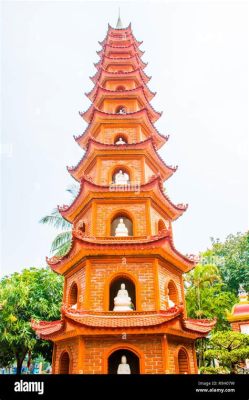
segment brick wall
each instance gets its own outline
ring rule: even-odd
[[[92,262],[91,267],[90,292],[90,309],[94,311],[104,311],[104,306],[108,306],[107,299],[103,298],[107,295],[106,290],[109,294],[109,290],[107,289],[110,278],[116,273],[125,274],[125,273],[135,278],[138,282],[138,295],[140,299],[141,307],[143,311],[148,311],[155,310],[155,297],[153,267],[152,262],[136,263],[131,263],[129,262],[125,265],[122,264],[122,259],[119,264],[117,261],[115,264],[106,262],[101,264]],[[138,297],[136,302],[139,302]]]
[[[95,338],[89,337],[85,339],[85,362],[84,373],[95,374],[104,373],[106,362],[105,357],[111,347],[116,345],[119,346],[134,345],[138,352],[138,353],[142,352],[144,363],[144,373],[149,374],[158,374],[163,373],[163,359],[161,339],[159,336],[149,336],[145,335],[143,336],[138,336],[130,337],[123,341],[118,337],[107,337]]]
[[[81,355],[81,359],[78,359],[79,349],[79,338],[74,338],[58,342],[54,348],[54,372],[59,374],[59,362],[61,354],[66,350],[69,353],[71,361],[71,373],[98,374],[107,373],[108,359],[109,355],[118,349],[127,349],[134,352],[140,356],[140,372],[147,374],[161,374],[168,373],[173,374],[177,373],[177,359],[176,355],[179,347],[183,348],[187,351],[190,370],[191,374],[196,373],[194,357],[195,357],[194,344],[186,339],[178,339],[167,336],[167,353],[164,353],[165,350],[162,344],[162,336],[158,335],[128,335],[124,341],[121,334],[111,335],[113,336],[103,336],[99,337],[95,336],[82,337],[84,344],[84,354]],[[78,361],[80,361],[80,372],[78,369]]]
[[[79,270],[68,277],[66,277],[65,282],[66,287],[65,294],[65,299],[66,303],[68,302],[68,298],[71,285],[72,285],[74,281],[77,285],[78,287],[78,309],[83,309],[84,307],[84,303],[85,297],[84,299],[86,285],[85,266],[82,266]]]
[[[166,227],[167,227],[168,223],[170,222],[164,218],[152,207],[150,208],[151,222],[152,234],[154,235],[158,233],[158,222],[160,219],[164,222]]]
[[[54,360],[53,358],[54,363],[53,372],[57,374],[59,373],[59,366],[60,358],[63,352],[66,351],[68,352],[70,359],[70,370],[72,374],[76,374],[78,371],[78,357],[79,339],[77,338],[71,338],[73,339],[69,339],[58,342],[54,345],[54,355],[53,353]]]
[[[136,99],[122,99],[117,98],[117,99],[105,99],[101,107],[101,110],[108,113],[115,113],[118,106],[122,106],[126,107],[127,112],[130,113],[134,112],[140,109],[138,104],[138,100]]]
[[[114,138],[119,134],[124,134],[126,138],[127,136],[128,142],[129,143],[136,143],[138,140],[138,129],[135,127],[121,127],[123,126],[118,127],[114,126],[116,127],[102,127],[102,128],[98,136],[97,135],[97,140],[107,144],[114,144]]]
[[[117,80],[112,80],[110,79],[105,82],[104,87],[109,90],[115,90],[117,86],[122,85],[126,87],[128,91],[128,89],[132,89],[136,87],[136,84],[134,80],[133,79]]]
[[[136,159],[136,156],[134,156],[134,159],[130,159],[128,160],[121,157],[117,160],[113,159],[105,160],[101,160],[100,170],[101,170],[100,178],[100,182],[98,182],[102,185],[106,185],[110,184],[109,175],[111,180],[111,174],[110,174],[116,166],[122,166],[127,167],[127,171],[131,171],[130,177],[131,181],[140,182],[141,182],[142,178],[142,162],[143,162],[140,158],[140,160]]]
[[[188,354],[189,361],[190,371],[192,374],[196,373],[195,368],[194,356],[195,357],[194,345],[193,343],[188,341],[183,338],[179,339],[179,341],[175,339],[170,339],[172,338],[168,337],[168,373],[174,374],[177,373],[177,370],[175,362],[175,355],[178,348],[178,346],[180,346],[186,349]]]
[[[232,322],[231,325],[232,330],[235,331],[240,332],[240,326],[239,322]]]
[[[146,217],[145,210],[145,203],[134,204],[120,203],[118,204],[97,204],[95,225],[95,232],[96,236],[106,236],[109,228],[107,225],[112,215],[117,211],[122,210],[126,211],[132,215],[134,220],[134,228],[136,225],[136,230],[135,235],[140,236],[147,235]]]
[[[166,266],[159,265],[159,284],[160,304],[160,309],[163,310],[167,309],[166,305],[166,286],[169,280],[173,280],[176,286],[178,292],[179,302],[183,301],[183,296],[181,284],[181,277],[180,272],[178,275],[177,273],[172,271],[168,268],[166,268]]]

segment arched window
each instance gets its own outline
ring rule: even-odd
[[[168,307],[173,307],[174,305],[178,305],[179,303],[178,293],[177,288],[175,284],[171,279],[169,282],[166,290],[167,292],[166,294],[168,298]]]
[[[121,185],[127,185],[130,181],[130,176],[128,172],[125,168],[120,167],[115,170],[112,176],[112,181],[114,184]]]
[[[77,229],[81,231],[83,233],[87,232],[86,231],[86,226],[85,221],[84,223],[81,219],[81,221],[79,221],[77,225]]]
[[[122,237],[129,236],[133,236],[133,223],[129,217],[124,214],[121,213],[121,214],[116,215],[113,219],[111,223],[111,236]]]
[[[114,140],[114,143],[117,145],[119,145],[128,143],[127,139],[123,134],[120,134],[116,135],[116,136]]]
[[[116,87],[116,90],[119,91],[124,91],[125,89],[125,87],[121,85],[120,85]]]
[[[73,283],[71,287],[70,288],[68,299],[68,305],[71,307],[76,309],[77,308],[78,296],[78,288],[76,283]]]
[[[69,373],[70,358],[68,352],[64,351],[60,358],[59,365],[59,374],[69,374]]]
[[[130,279],[125,276],[119,276],[114,279],[111,283],[109,289],[109,310],[111,311],[124,312],[136,310],[136,288],[134,282]]]
[[[178,366],[179,374],[188,374],[190,373],[189,368],[189,363],[187,351],[183,348],[181,348],[178,353]]]
[[[140,372],[140,361],[138,356],[132,351],[125,349],[118,349],[111,354],[108,359],[108,374],[139,374]]]
[[[121,105],[117,107],[116,108],[115,113],[118,114],[126,114],[127,112],[127,110],[125,106]]]
[[[166,229],[166,227],[164,221],[160,219],[158,222],[158,233]]]

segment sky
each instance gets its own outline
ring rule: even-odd
[[[96,51],[100,49],[98,42],[105,38],[108,22],[115,27],[119,6],[124,26],[131,22],[134,36],[143,42],[141,49],[146,51],[142,59],[149,63],[145,71],[152,78],[149,84],[150,89],[158,93],[151,103],[155,109],[164,113],[156,125],[161,133],[171,137],[159,152],[167,164],[179,166],[178,170],[165,184],[169,197],[176,203],[188,203],[189,207],[186,213],[173,224],[175,247],[184,254],[197,254],[210,246],[210,237],[225,239],[227,235],[248,230],[248,3],[244,1],[218,1],[131,1],[127,2],[65,1],[2,1],[1,6],[1,178],[1,274],[7,274],[34,266],[46,266],[45,257],[50,255],[50,244],[56,233],[54,229],[39,223],[40,219],[58,205],[67,204],[71,201],[66,188],[75,182],[68,173],[65,167],[77,164],[84,152],[72,138],[84,131],[86,124],[77,112],[87,110],[90,104],[84,93],[90,91],[93,85],[89,78],[96,73],[93,63],[99,61]]]

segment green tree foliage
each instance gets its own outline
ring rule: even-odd
[[[226,287],[222,280],[218,266],[212,265],[197,265],[193,270],[186,275],[185,279],[186,293],[186,297],[188,316],[192,318],[202,318],[217,319],[216,330],[229,329],[229,324],[226,318],[227,312],[230,311],[236,300],[236,296],[232,293],[226,290]]]
[[[9,276],[2,278],[0,282],[0,302],[1,306],[0,315],[0,365],[8,366],[15,358],[17,365],[17,373],[20,373],[23,361],[27,354],[34,356],[41,354],[48,360],[51,356],[51,344],[46,341],[39,340],[32,329],[30,323],[31,319],[40,320],[44,319],[48,320],[52,320],[60,318],[63,278],[46,268],[40,269],[34,267],[29,269],[25,269],[20,273],[15,273]]]
[[[237,373],[237,369],[239,364],[249,357],[249,335],[237,332],[231,331],[226,331],[224,332],[217,332],[213,334],[209,342],[209,349],[205,351],[205,357],[210,360],[217,359],[223,368],[229,368],[231,373]]]
[[[54,227],[55,229],[60,231],[56,236],[51,245],[51,249],[50,250],[53,255],[57,256],[61,256],[65,255],[69,251],[71,244],[72,237],[71,228],[71,224],[63,218],[57,208],[48,215],[44,217],[40,220],[40,223],[50,225]],[[66,190],[71,194],[72,200],[75,198],[78,192],[78,186],[73,185]]]
[[[203,253],[203,257],[209,259],[213,259],[216,266],[218,266],[222,279],[226,286],[227,290],[231,291],[236,294],[237,294],[240,284],[242,284],[245,290],[249,292],[249,233],[247,232],[243,234],[238,232],[236,235],[229,235],[226,239],[224,243],[221,243],[219,239],[214,240],[213,238],[211,239],[212,243],[212,248]]]

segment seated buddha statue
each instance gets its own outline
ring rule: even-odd
[[[125,173],[121,170],[120,169],[118,173],[116,173],[115,178],[115,184],[126,185],[128,182],[129,178],[128,174]]]
[[[124,223],[123,218],[121,218],[120,217],[119,222],[115,230],[115,237],[124,237],[129,236],[128,234],[128,230],[125,224]]]
[[[114,307],[113,311],[122,311],[120,312],[127,311],[132,311],[132,304],[131,299],[129,296],[128,292],[125,288],[125,284],[123,283],[122,283],[116,297],[114,299]]]
[[[116,143],[114,144],[118,145],[125,144],[127,143],[120,137]]]
[[[123,355],[121,358],[121,362],[118,367],[117,374],[131,374],[131,372],[129,364],[127,364],[127,360],[126,356]]]

